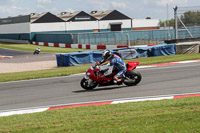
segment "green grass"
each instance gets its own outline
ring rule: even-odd
[[[33,79],[50,77],[67,76],[73,74],[81,73],[85,72],[88,67],[91,64],[85,64],[87,65],[75,66],[67,67],[63,67],[52,69],[36,71],[23,72],[9,73],[4,74],[0,74],[0,82],[14,81],[21,80]],[[180,61],[187,60],[200,59],[200,53],[196,54],[191,54],[179,55],[161,56],[145,58],[140,58],[128,60],[125,60],[126,63],[130,61],[139,61],[140,63],[140,65],[146,65],[163,63]],[[4,47],[12,49],[22,50],[29,51],[34,50],[34,49],[39,46],[23,44],[9,44],[11,45],[0,44],[0,47]],[[67,52],[71,52],[74,50],[78,51],[79,49],[58,48],[48,47],[47,47],[44,46],[40,48],[45,50],[43,51],[50,52],[57,51],[61,53],[65,51],[65,53]]]
[[[67,53],[72,52],[83,51],[87,51],[84,49],[79,49],[67,48],[53,47],[41,46],[30,44],[14,44],[4,43],[0,43],[0,47],[2,48],[6,48],[15,50],[28,51],[32,52],[38,47],[40,47],[41,51],[41,52],[52,53]]]
[[[194,97],[192,98],[186,98],[170,100],[152,101],[141,102],[133,103],[129,103],[110,105],[93,106],[53,110],[40,113],[21,115],[17,115],[6,117],[0,117],[0,133],[12,132],[17,133],[25,133],[29,132],[34,133],[65,133],[63,132],[82,133],[200,133],[200,97]]]

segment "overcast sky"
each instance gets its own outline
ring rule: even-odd
[[[9,16],[26,15],[32,13],[50,12],[55,14],[66,11],[81,11],[90,12],[94,10],[102,11],[103,10],[117,10],[128,16],[132,18],[142,19],[148,17],[150,17],[154,19],[166,20],[168,18],[173,18],[173,7],[176,6],[184,7],[187,6],[200,6],[200,0],[0,0],[0,18],[4,18]],[[168,7],[167,9],[167,5],[168,3]],[[167,14],[167,10],[168,8],[168,12]]]

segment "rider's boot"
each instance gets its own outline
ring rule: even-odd
[[[113,82],[114,84],[121,85],[122,84],[122,80],[120,78],[118,82],[114,77]]]

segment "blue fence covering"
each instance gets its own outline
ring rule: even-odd
[[[157,56],[162,56],[171,55],[175,55],[176,53],[175,48],[175,44],[160,44],[158,45],[146,47],[141,47],[135,48],[137,52],[138,56],[138,58],[148,57]]]
[[[171,55],[175,55],[176,54],[175,49],[175,44],[162,44],[152,47],[151,52],[152,55],[150,56],[162,56]]]
[[[99,51],[93,51],[93,60],[94,62],[99,61],[103,59],[102,56],[102,52],[104,51],[101,50],[97,50]]]
[[[138,55],[136,56],[139,58],[148,57],[149,53],[150,49],[151,51],[150,47],[138,47],[140,48],[135,48],[137,52]]]
[[[175,48],[175,44],[161,44],[159,45],[146,47],[142,47],[129,49],[114,49],[110,51],[113,53],[117,51],[122,55],[122,59],[132,59],[138,57],[138,58],[156,56],[157,56],[176,55]],[[76,52],[65,54],[58,54],[56,55],[57,59],[57,65],[60,66],[74,66],[78,65],[87,64],[102,60],[102,54],[103,50],[95,50],[97,51],[92,51]],[[136,51],[138,52],[135,52]]]
[[[60,66],[74,66],[78,65],[91,63],[94,62],[93,59],[93,55],[91,51],[87,51],[85,52],[75,52],[67,54],[58,54],[56,55],[57,59],[57,65]]]

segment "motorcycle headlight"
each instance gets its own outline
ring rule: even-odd
[[[90,78],[86,75],[85,74],[85,79],[89,79]]]
[[[89,76],[92,74],[90,73],[85,74],[88,76]]]

